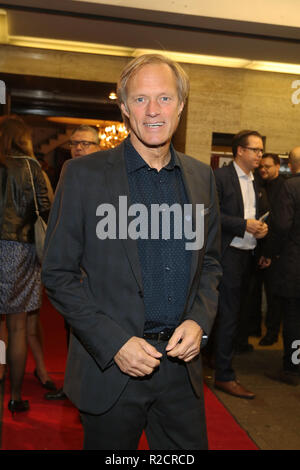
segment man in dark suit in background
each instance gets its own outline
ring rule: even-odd
[[[237,380],[232,365],[232,360],[236,343],[243,345],[248,343],[248,328],[247,319],[239,317],[247,311],[244,305],[247,295],[249,282],[254,265],[254,251],[257,245],[257,240],[266,236],[268,229],[266,223],[257,219],[264,214],[265,209],[262,205],[262,194],[257,186],[252,172],[259,166],[263,152],[263,141],[261,136],[257,131],[245,130],[237,134],[233,139],[232,148],[234,161],[228,165],[215,171],[216,182],[219,198],[221,217],[222,237],[221,262],[223,270],[223,276],[219,289],[220,294],[215,336],[215,387],[236,397],[251,399],[255,397],[254,393],[245,389]]]
[[[70,137],[69,145],[72,158],[76,158],[84,156],[89,154],[94,153],[100,150],[100,141],[97,129],[93,127],[85,125],[82,125],[74,129]]]
[[[260,285],[260,294],[262,291],[262,287],[264,284],[267,303],[267,310],[265,322],[267,330],[265,336],[259,341],[259,345],[268,346],[277,342],[280,329],[281,319],[281,313],[280,304],[274,285],[274,278],[279,275],[278,268],[276,248],[279,247],[279,241],[277,236],[271,230],[268,235],[268,255],[273,254],[271,265],[266,269],[260,270],[258,277],[258,282]],[[259,173],[264,183],[264,187],[266,191],[271,213],[276,209],[281,188],[285,180],[284,176],[280,174],[280,159],[278,155],[273,153],[265,153],[262,158],[259,168]],[[260,301],[259,310],[261,313],[261,295],[259,295]]]
[[[279,251],[278,270],[279,274],[274,285],[277,294],[281,299],[281,304],[283,323],[283,341],[284,349],[282,367],[277,374],[266,374],[271,378],[295,386],[300,384],[300,146],[296,146],[289,154],[289,166],[291,170],[292,176],[286,179],[281,187],[276,206],[274,208],[271,223],[273,229],[281,242],[276,253]]]
[[[207,449],[200,351],[203,335],[209,335],[216,313],[218,294],[217,288],[221,273],[219,258],[220,229],[218,204],[213,174],[208,166],[174,150],[170,141],[177,127],[189,88],[187,76],[179,65],[160,55],[145,55],[129,63],[122,72],[118,87],[118,97],[125,123],[130,129],[130,137],[117,148],[70,161],[65,164],[56,195],[48,227],[43,272],[43,280],[50,299],[72,328],[65,381],[65,392],[82,413],[85,449],[136,449],[141,433],[145,429],[150,449]],[[159,205],[162,219],[165,210],[175,208],[169,232],[152,218],[152,212]],[[178,231],[186,223],[195,235],[192,243],[189,230]],[[139,222],[131,218],[140,211]]]

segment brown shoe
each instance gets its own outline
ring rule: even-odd
[[[216,388],[223,391],[224,392],[236,397],[248,399],[252,399],[255,398],[255,394],[249,391],[242,386],[239,382],[234,380],[230,381],[217,381],[216,379],[215,384],[215,388]]]

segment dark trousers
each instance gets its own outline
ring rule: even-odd
[[[293,344],[296,340],[300,341],[300,298],[282,298],[283,322],[283,342],[284,346],[283,363],[283,369],[286,371],[291,371],[300,372],[300,368],[299,364],[295,363],[295,359],[299,359],[300,355],[294,354],[298,349],[292,348]]]
[[[232,361],[234,353],[234,348],[236,344],[245,344],[248,340],[249,326],[248,311],[245,307],[250,280],[255,264],[255,259],[252,250],[244,250],[228,247],[225,252],[222,260],[223,276],[219,288],[219,301],[218,312],[216,321],[215,342],[215,365],[216,369],[215,376],[215,380],[226,381],[235,380],[235,373],[232,367]]]
[[[266,292],[267,308],[266,318],[265,322],[267,330],[267,335],[277,340],[279,334],[281,323],[282,318],[281,307],[281,303],[279,298],[274,290],[274,282],[275,276],[281,275],[278,273],[277,260],[273,259],[270,267],[266,269],[264,276],[265,292]]]
[[[131,378],[117,402],[111,409],[98,416],[82,413],[82,420],[84,431],[84,450],[136,450],[141,435],[144,429],[151,450],[196,450],[207,449],[207,441],[204,402],[203,397],[199,398],[195,395],[190,382],[186,366],[182,361],[171,359],[164,354],[159,367],[152,375],[141,378]],[[150,341],[162,353],[168,343],[165,342],[158,343]]]
[[[276,340],[277,340],[279,333],[282,319],[281,306],[280,308],[281,303],[279,298],[276,294],[276,290],[274,288],[276,277],[280,275],[277,265],[279,261],[273,259],[270,267],[265,269],[256,268],[250,284],[250,291],[248,307],[250,320],[250,328],[249,333],[258,332],[261,330],[262,316],[262,297],[263,285],[265,289],[267,305],[267,309],[265,321],[267,332],[266,331],[267,336]]]

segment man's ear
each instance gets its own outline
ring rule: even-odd
[[[179,105],[178,116],[179,118],[183,110],[184,106],[184,102],[183,102]]]
[[[241,149],[242,147],[243,146],[239,145],[236,150],[236,156],[239,156],[241,153]]]
[[[123,115],[125,115],[129,120],[129,113],[125,104],[123,103],[121,103],[121,110]]]

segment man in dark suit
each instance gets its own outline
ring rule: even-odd
[[[281,274],[276,277],[275,285],[276,293],[281,299],[281,303],[283,322],[283,343],[284,347],[282,367],[276,375],[268,373],[268,377],[295,386],[300,384],[300,269],[300,146],[296,146],[289,154],[289,166],[291,170],[292,176],[286,179],[281,187],[277,203],[274,209],[272,219],[272,228],[281,241],[277,254],[279,250],[278,271]]]
[[[262,291],[262,287],[264,284],[267,303],[267,310],[265,322],[267,330],[265,336],[259,341],[259,345],[268,346],[277,342],[281,323],[281,312],[280,303],[274,285],[274,279],[277,275],[281,275],[278,270],[276,247],[278,247],[279,241],[277,236],[270,231],[268,235],[268,252],[273,254],[271,265],[267,269],[261,270],[258,276],[258,282],[260,286],[260,294]],[[265,153],[262,158],[259,169],[259,173],[264,183],[264,187],[266,191],[271,213],[276,209],[281,188],[285,180],[284,176],[280,174],[280,159],[278,155],[273,153]],[[258,309],[261,311],[261,304]]]
[[[160,55],[145,55],[129,63],[122,72],[118,86],[119,103],[126,124],[130,129],[130,137],[117,148],[70,161],[65,164],[56,195],[48,227],[43,268],[43,280],[50,298],[57,310],[62,313],[72,328],[64,389],[69,398],[81,411],[84,430],[84,449],[136,449],[141,433],[145,429],[150,449],[207,449],[200,351],[200,345],[209,334],[216,314],[218,294],[217,288],[221,273],[219,258],[220,231],[217,198],[213,174],[208,166],[174,150],[170,141],[177,127],[188,92],[188,78],[179,65]],[[168,226],[163,226],[165,213],[175,211]],[[160,213],[159,224],[153,214],[159,205]]]
[[[215,387],[236,397],[252,399],[256,395],[246,389],[237,381],[232,365],[232,360],[236,343],[243,344],[248,341],[248,330],[247,319],[240,316],[247,311],[244,304],[247,298],[247,292],[255,258],[254,254],[258,239],[264,238],[268,230],[267,224],[259,219],[267,208],[262,205],[262,193],[258,188],[252,172],[259,166],[263,150],[263,141],[261,136],[257,131],[246,130],[240,132],[234,137],[232,147],[234,159],[229,165],[216,170],[215,175],[219,199],[221,215],[222,237],[221,262],[223,270],[223,276],[219,289],[220,295],[215,337],[215,368]]]

